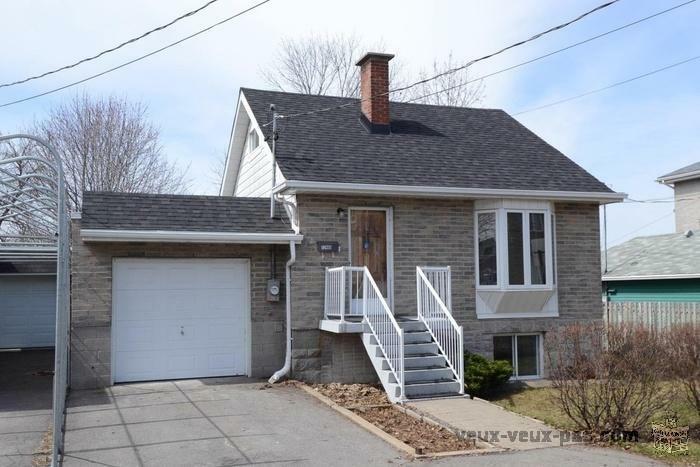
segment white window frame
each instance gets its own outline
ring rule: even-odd
[[[555,286],[554,282],[553,241],[553,221],[554,217],[551,209],[538,207],[524,209],[507,207],[500,207],[496,208],[480,209],[475,210],[474,223],[476,287],[481,290],[553,290]],[[497,265],[497,285],[481,285],[479,269],[479,233],[478,216],[483,213],[496,213],[496,243]],[[507,217],[509,212],[522,214],[523,230],[523,248],[524,284],[509,284],[508,245]],[[534,213],[543,214],[545,227],[545,254],[546,284],[531,284],[530,231],[530,224],[529,215]]]
[[[262,137],[255,127],[251,124],[249,127],[244,144],[245,145],[244,150],[244,154],[248,154],[251,153],[261,146],[260,142]],[[257,144],[255,147],[251,147],[252,140],[251,135],[255,135],[257,140]]]
[[[544,364],[543,355],[543,333],[504,333],[502,334],[494,334],[492,337],[492,346],[494,337],[511,337],[512,354],[511,358],[513,362],[513,374],[509,379],[515,381],[542,379],[543,375],[543,368]],[[517,343],[517,338],[520,336],[536,336],[537,338],[536,346],[537,358],[537,374],[535,375],[518,376]]]

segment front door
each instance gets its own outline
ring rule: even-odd
[[[380,291],[391,307],[391,303],[390,236],[391,209],[387,208],[352,208],[350,212],[350,257],[352,266],[366,266],[374,279]],[[353,300],[352,312],[363,313],[357,309],[359,301]],[[361,284],[353,284],[353,290],[357,290],[357,285],[361,291]]]

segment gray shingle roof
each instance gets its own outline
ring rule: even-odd
[[[700,171],[700,161],[678,169],[659,177],[659,181],[667,178],[671,178],[683,175],[689,173],[696,172]]]
[[[277,145],[278,164],[287,180],[442,187],[591,192],[613,192],[609,188],[503,111],[491,109],[450,107],[391,102],[391,135],[368,133],[359,118],[359,106],[353,105],[337,110],[280,121]],[[243,92],[260,126],[270,120],[269,105],[273,103],[281,114],[307,111],[358,100],[353,99],[256,90],[244,88]]]
[[[608,271],[606,277],[622,278],[633,276],[682,275],[700,274],[700,231],[688,237],[680,233],[651,236],[638,237],[616,246],[608,250]]]
[[[158,230],[211,232],[262,233],[294,233],[286,221],[269,219],[269,198],[242,198],[211,196],[144,194],[101,192],[85,192],[83,199],[81,228],[87,229],[132,230]]]

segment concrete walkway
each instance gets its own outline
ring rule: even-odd
[[[497,447],[509,450],[526,450],[547,447],[556,447],[565,446],[578,443],[572,434],[554,429],[539,421],[513,413],[493,404],[480,400],[474,400],[467,398],[453,398],[419,401],[412,401],[409,405],[432,418],[439,420],[456,429],[468,432],[477,437]]]
[[[29,350],[14,352],[0,352],[0,467],[31,466],[33,456],[40,446],[42,439],[52,422],[52,375],[54,354],[53,350]]]

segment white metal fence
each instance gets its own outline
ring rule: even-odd
[[[57,264],[56,287],[56,313],[53,403],[53,430],[52,465],[58,465],[62,456],[65,415],[65,407],[68,379],[70,305],[69,300],[70,269],[69,264],[69,219],[64,176],[60,157],[46,140],[27,134],[0,136],[3,145],[0,152],[0,224],[4,224],[0,230],[0,260],[11,261],[20,260],[24,261],[56,259]]]
[[[446,305],[443,297],[447,297],[450,304],[449,296],[450,286],[449,282],[450,274],[449,267],[443,268],[426,268],[416,267],[416,273],[417,303],[418,317],[425,325],[447,360],[448,365],[460,383],[460,393],[464,393],[464,362],[463,339],[463,328],[457,324],[451,313],[451,306]],[[435,285],[447,295],[441,296]],[[430,270],[429,274],[424,273],[426,269]]]
[[[604,305],[604,316],[607,322],[612,324],[625,323],[636,323],[645,325],[655,329],[662,329],[673,325],[680,324],[692,323],[700,325],[700,302],[617,302],[611,301]]]

